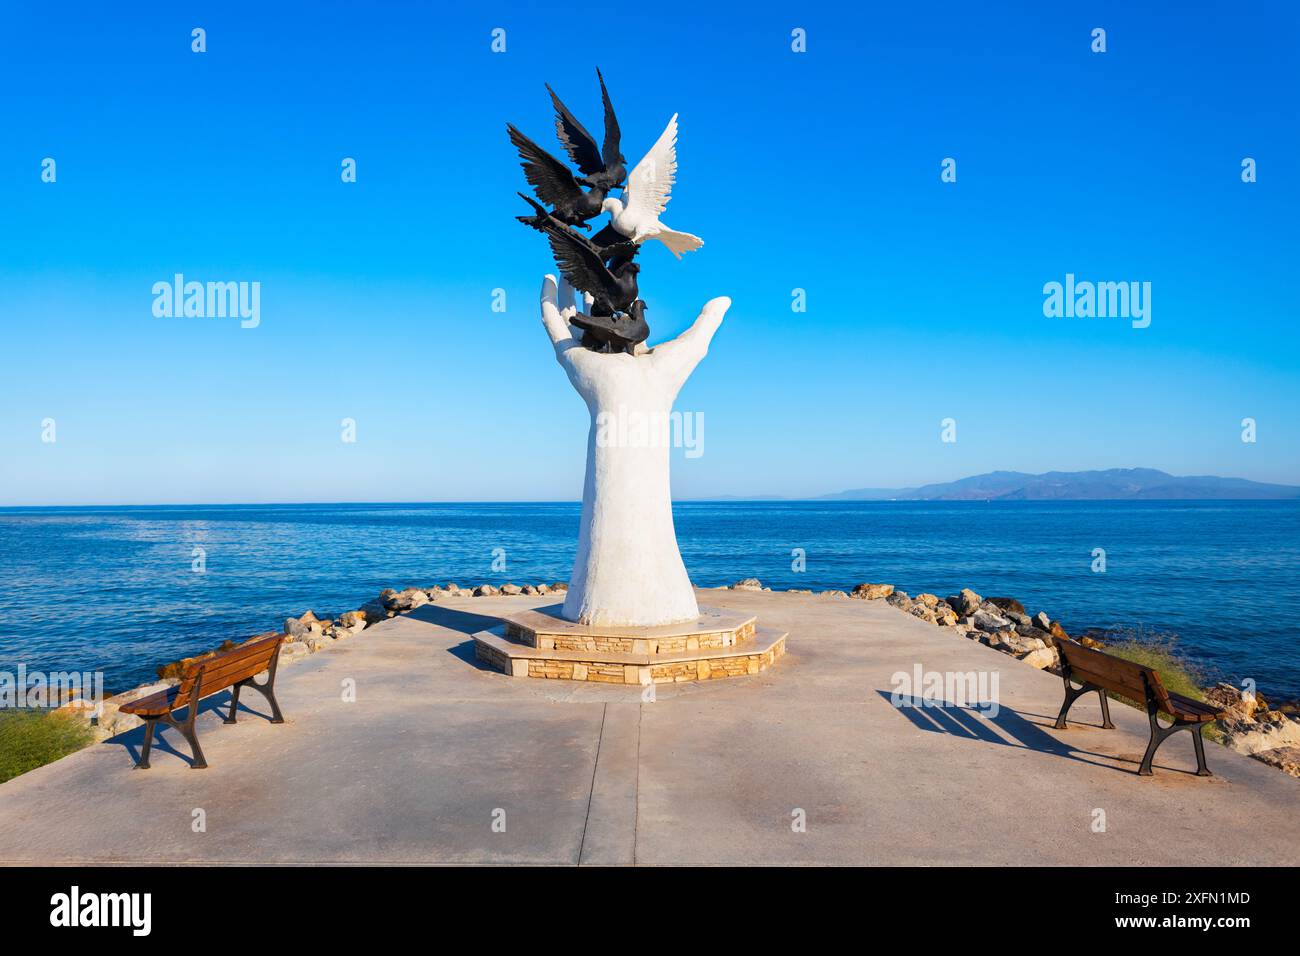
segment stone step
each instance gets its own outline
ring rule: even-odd
[[[566,620],[560,616],[562,605],[558,604],[503,615],[507,636],[521,643],[543,650],[621,653],[644,655],[676,654],[689,651],[732,647],[753,640],[757,616],[727,609],[702,607],[698,618],[673,624],[644,627],[605,625],[586,625]]]
[[[783,654],[787,633],[773,628],[757,627],[753,638],[740,645],[654,654],[580,649],[544,649],[521,643],[506,636],[506,624],[473,634],[478,659],[511,676],[594,681],[629,684],[643,684],[703,680],[760,673]]]

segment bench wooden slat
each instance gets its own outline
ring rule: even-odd
[[[1153,693],[1158,703],[1168,712],[1167,694],[1157,673],[1150,668],[1065,640],[1057,639],[1057,645],[1070,669],[1071,674],[1075,679],[1096,685],[1114,693],[1145,703],[1149,688]]]
[[[241,681],[255,676],[268,668],[271,660],[283,639],[282,635],[269,636],[194,662],[185,668],[179,685],[148,696],[122,706],[123,712],[141,715],[149,715],[182,708],[196,702],[192,698],[196,683],[202,698],[224,690]],[[201,673],[203,682],[197,684]]]
[[[215,693],[243,680],[255,676],[268,668],[271,657],[276,651],[273,646],[259,655],[232,662],[220,661],[209,661],[202,673],[201,694],[205,696]]]
[[[1185,719],[1203,722],[1215,720],[1227,715],[1221,710],[1211,705],[1171,692],[1169,696],[1171,704],[1176,711],[1176,715]]]

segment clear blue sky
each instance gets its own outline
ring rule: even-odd
[[[544,19],[541,5],[176,3],[70,4],[8,5],[0,35],[4,138],[0,142],[0,504],[568,499],[580,497],[587,413],[555,362],[536,314],[539,277],[552,270],[542,238],[514,222],[523,180],[503,129],[508,120],[553,145],[545,80],[595,129],[600,128],[594,66],[603,67],[633,163],[680,112],[679,179],[664,220],[707,240],[680,264],[658,245],[643,253],[642,287],[656,341],[682,330],[710,296],[730,294],[735,305],[677,407],[705,413],[704,456],[673,459],[676,495],[813,495],[849,487],[914,485],[1000,468],[1030,471],[1139,466],[1300,484],[1297,270],[1297,14],[1294,5],[1078,3],[848,5],[666,3]],[[261,326],[242,330],[235,319],[154,318],[151,286],[179,271],[189,279],[261,282]],[[1152,283],[1152,322],[1044,318],[1042,285],[1070,273],[1082,279]],[[358,183],[340,182],[341,158],[357,159]],[[1258,443],[1240,442],[1242,418],[1258,420]],[[1242,157],[1258,161],[1258,183],[1241,183]],[[206,28],[208,52],[191,53],[191,28]],[[1092,28],[1107,29],[1107,53],[1090,52]],[[342,418],[357,420],[357,443],[339,441]],[[506,28],[507,53],[490,52],[492,28]],[[957,183],[939,181],[943,158],[957,159]],[[807,29],[807,53],[790,51],[792,28]],[[957,443],[939,441],[944,417],[958,421]],[[793,288],[807,289],[807,313],[790,312]],[[40,182],[43,158],[57,160],[57,183]],[[44,418],[56,420],[57,442],[40,441]],[[507,290],[507,312],[490,311],[496,287]]]

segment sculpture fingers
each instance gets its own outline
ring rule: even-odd
[[[541,294],[541,308],[543,324],[554,346],[558,349],[573,340],[572,332],[567,320],[560,312],[558,306],[559,292],[555,277],[548,273],[544,278]]]
[[[707,352],[710,343],[731,304],[730,297],[722,296],[710,300],[704,307],[694,323],[673,340],[655,347],[653,356],[657,366],[670,376],[676,378],[679,387]]]
[[[559,309],[562,315],[575,311],[574,300],[574,289],[562,272],[559,281]]]

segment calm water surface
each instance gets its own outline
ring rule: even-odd
[[[708,502],[686,502],[674,506],[682,554],[695,584],[709,587],[753,575],[774,588],[845,588],[862,581],[889,581],[910,592],[931,591],[943,596],[967,585],[985,595],[1009,595],[1064,621],[1067,628],[1136,626],[1178,634],[1178,646],[1213,678],[1254,678],[1267,696],[1300,697],[1300,644],[1293,621],[1300,603],[1300,503],[1294,502]],[[0,509],[0,668],[104,670],[110,691],[149,679],[156,664],[240,636],[278,627],[286,615],[310,608],[331,613],[354,608],[387,587],[567,580],[580,517],[577,503],[240,506]],[[1106,549],[1106,573],[1091,571],[1093,549]],[[206,574],[191,571],[195,547],[206,552]],[[492,571],[493,551],[505,549],[507,572]],[[806,572],[792,571],[793,549],[806,552]]]

